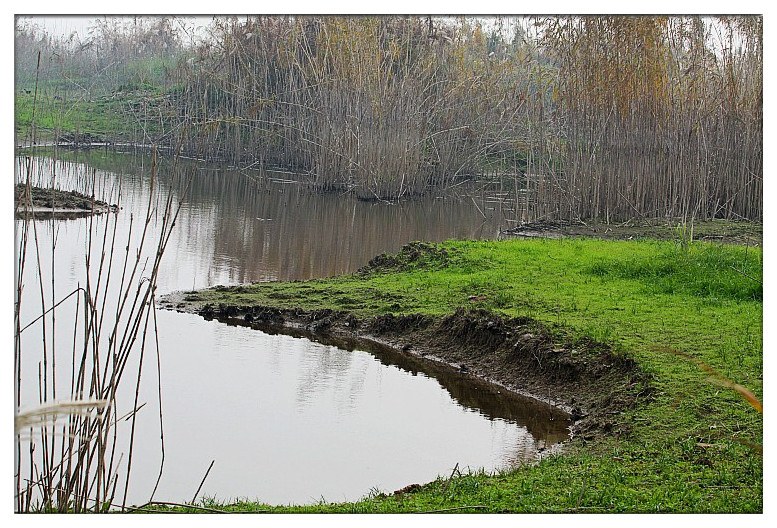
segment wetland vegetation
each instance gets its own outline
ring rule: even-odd
[[[140,420],[137,433],[162,432],[161,463],[166,459],[157,306],[171,311],[158,320],[186,327],[179,310],[274,335],[288,334],[349,351],[391,348],[405,371],[474,378],[550,403],[571,420],[571,438],[560,448],[541,445],[529,463],[481,472],[457,467],[434,480],[363,492],[363,499],[282,505],[207,497],[179,504],[149,501],[142,511],[345,512],[611,512],[758,513],[763,511],[763,34],[762,17],[548,17],[491,19],[419,17],[217,17],[197,32],[174,17],[99,19],[87,34],[52,36],[30,19],[17,18],[15,129],[20,154],[15,185],[26,215],[16,220],[15,374],[17,410],[34,400],[44,411],[64,397],[64,421],[17,422],[16,511],[137,511],[128,498],[141,380],[158,376],[158,423]],[[39,217],[34,195],[55,207],[55,196],[129,208],[71,224],[86,252],[85,275],[71,286],[54,261],[69,233],[59,219]],[[198,239],[203,262],[191,276],[169,278],[163,263],[170,239],[184,245]],[[116,442],[119,422],[130,424],[129,445]],[[473,395],[447,384],[455,400],[477,402]],[[188,254],[175,252],[184,276]],[[141,377],[143,361],[158,368]],[[176,222],[188,231],[177,239]],[[361,248],[384,247],[366,256]]]
[[[358,335],[387,340],[408,353],[429,354],[483,376],[542,396],[550,393],[571,407],[579,406],[574,438],[564,455],[545,457],[538,464],[495,475],[478,474],[439,480],[409,492],[375,496],[353,504],[328,504],[291,511],[423,511],[476,505],[486,511],[559,512],[687,512],[762,511],[762,414],[737,388],[749,387],[760,400],[763,388],[762,339],[762,254],[759,248],[696,242],[683,246],[677,241],[564,238],[560,239],[449,242],[441,245],[412,244],[396,255],[379,258],[356,274],[312,281],[267,283],[202,291],[176,302],[178,309],[195,309],[209,317],[239,317],[256,325],[301,323],[316,332]]]
[[[625,220],[631,218],[682,217],[760,220],[762,195],[762,26],[760,17],[546,17],[499,19],[408,17],[268,17],[218,17],[200,37],[180,31],[175,18],[100,21],[88,35],[56,40],[31,24],[19,24],[16,37],[17,129],[20,144],[46,139],[84,144],[89,139],[163,146],[194,158],[226,161],[237,166],[273,165],[306,175],[312,187],[321,191],[350,191],[365,199],[392,200],[441,189],[473,174],[498,173],[510,182],[519,220]]]

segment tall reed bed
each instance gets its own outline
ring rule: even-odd
[[[416,17],[252,17],[218,21],[213,41],[199,48],[198,55],[180,71],[188,88],[181,112],[200,132],[187,146],[203,157],[230,157],[235,163],[260,161],[306,172],[317,190],[352,189],[363,198],[393,199],[450,184],[461,174],[496,171],[513,180],[522,219],[599,219],[610,221],[639,217],[682,216],[761,219],[762,200],[762,20],[757,17],[544,17],[522,22],[506,32],[463,17],[457,20]]]
[[[229,157],[236,163],[260,159],[266,163],[285,166],[309,174],[312,186],[323,191],[352,189],[362,198],[390,199],[419,194],[432,187],[447,183],[461,173],[475,171],[480,158],[504,140],[497,131],[509,129],[520,94],[500,89],[515,72],[510,61],[490,55],[483,29],[473,24],[445,25],[431,18],[407,17],[263,17],[221,21],[215,28],[215,42],[199,48],[197,57],[180,71],[189,81],[182,113],[202,132],[186,146],[200,157]]]
[[[544,30],[542,42],[558,66],[558,78],[554,90],[564,122],[564,186],[572,199],[563,204],[561,215],[568,218],[598,218],[608,221],[634,217],[688,216],[706,219],[719,217],[758,220],[762,217],[763,133],[762,20],[757,17],[730,17],[710,19],[695,17],[567,17],[540,21]]]
[[[111,94],[112,110],[126,126],[126,136],[143,143],[155,141],[172,147],[185,129],[184,153],[194,158],[226,160],[238,166],[277,165],[306,175],[314,190],[351,191],[366,199],[392,200],[447,187],[463,175],[499,176],[515,195],[517,220],[557,219],[618,221],[646,217],[686,217],[761,220],[763,201],[763,26],[761,17],[635,16],[481,18],[296,16],[215,17],[206,39],[186,41],[164,17],[149,26],[103,22],[87,42],[48,44],[41,64],[52,80],[62,72],[102,79],[99,85]],[[17,33],[17,50],[31,62],[40,41],[30,32]],[[16,69],[31,87],[36,65]],[[80,66],[67,69],[53,57],[67,57]],[[61,100],[56,108],[66,117],[69,109]],[[73,88],[82,81],[68,79]]]
[[[144,218],[130,218],[126,238],[117,236],[118,213],[78,221],[85,223],[83,269],[77,272],[80,278],[74,288],[64,280],[56,249],[61,220],[38,220],[31,209],[16,224],[14,331],[14,380],[16,419],[15,472],[15,511],[100,512],[126,506],[132,463],[137,411],[144,405],[137,400],[144,362],[159,365],[159,352],[156,340],[156,285],[158,268],[179,211],[175,192],[162,199],[156,191],[156,164],[152,161],[149,197]],[[121,188],[102,186],[97,172],[82,172],[68,178],[67,186],[78,187],[100,197],[121,203]],[[39,175],[41,158],[21,157],[16,182],[28,185],[43,183]],[[63,178],[55,170],[47,185],[55,188]],[[175,183],[185,193],[186,177]],[[161,391],[159,387],[161,428]]]

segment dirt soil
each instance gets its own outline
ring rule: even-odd
[[[60,136],[60,141],[74,145],[72,146],[88,147],[95,144],[99,144],[101,145],[105,143],[104,139],[98,136],[86,132],[84,133],[67,133]]]
[[[483,310],[460,310],[446,317],[433,317],[421,315],[383,315],[362,320],[348,312],[291,310],[252,306],[248,307],[200,305],[183,301],[183,295],[174,294],[163,298],[160,307],[199,314],[206,318],[277,333],[287,329],[302,330],[313,340],[339,338],[386,345],[402,353],[436,364],[443,363],[471,376],[499,385],[516,393],[543,401],[567,412],[573,422],[572,435],[586,442],[601,434],[617,436],[629,435],[631,431],[623,416],[624,411],[649,401],[653,391],[649,376],[639,370],[631,358],[615,352],[609,346],[589,340],[572,340],[529,318],[506,319]]]
[[[678,240],[682,235],[683,219],[651,219],[649,220],[631,220],[627,222],[606,224],[597,222],[534,222],[526,223],[503,232],[505,235],[530,238],[586,237],[623,240],[645,238],[664,240]],[[685,222],[686,236],[691,236],[691,226],[693,240],[710,241],[733,244],[747,244],[751,246],[761,246],[763,242],[763,223],[735,222],[717,219],[706,221]]]
[[[92,214],[98,214],[117,211],[118,207],[74,191],[65,191],[31,186],[27,195],[27,186],[23,184],[17,184],[14,190],[15,206],[17,216],[25,216],[32,212],[37,215],[45,214],[50,216],[61,217],[82,216]]]
[[[436,244],[413,241],[402,246],[399,252],[395,254],[383,253],[372,258],[368,264],[357,270],[356,274],[365,275],[375,272],[389,271],[394,272],[401,272],[413,268],[442,268],[447,267],[450,256],[447,249]]]

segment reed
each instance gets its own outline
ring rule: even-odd
[[[638,217],[687,217],[761,220],[762,208],[762,20],[757,17],[702,18],[698,17],[572,17],[544,20],[543,42],[559,67],[558,99],[566,122],[564,159],[567,190],[578,190],[565,216],[572,218],[599,218],[609,221]]]
[[[353,192],[363,199],[394,200],[450,186],[463,176],[498,176],[514,196],[516,221],[601,219],[606,222],[658,217],[761,220],[763,199],[763,19],[756,16],[699,17],[695,16],[566,16],[500,19],[414,17],[249,16],[214,18],[207,39],[185,42],[167,17],[143,24],[101,22],[90,42],[56,42],[25,30],[17,33],[17,51],[30,57],[36,45],[49,57],[66,56],[65,62],[43,61],[50,80],[64,72],[89,77],[89,94],[99,86],[116,105],[113,110],[134,142],[163,144],[172,148],[185,129],[184,155],[198,159],[227,161],[239,167],[271,166],[302,173],[315,191]],[[32,84],[34,66],[24,66],[17,73]],[[51,111],[67,115],[61,103]]]
[[[116,214],[87,219],[83,280],[75,289],[56,299],[56,236],[39,237],[38,229],[55,232],[57,219],[39,220],[31,208],[17,224],[14,363],[16,416],[15,511],[101,512],[126,505],[126,491],[129,486],[137,411],[144,405],[136,399],[148,347],[156,346],[155,290],[159,265],[180,207],[172,194],[160,201],[153,189],[156,179],[156,162],[151,163],[151,187],[145,217],[132,221],[127,241],[116,238]],[[94,196],[111,190],[100,186],[96,173],[77,175],[78,183]],[[32,155],[22,166],[17,176],[29,185],[39,159]],[[131,385],[134,377],[135,400],[128,409],[125,385]],[[175,184],[185,193],[187,182],[183,176]],[[130,433],[119,432],[122,422],[130,422]],[[124,495],[117,497],[122,472]],[[39,316],[23,321],[36,311]],[[113,189],[120,201],[121,190]],[[70,340],[61,337],[70,334]]]
[[[608,222],[636,217],[686,216],[760,220],[762,197],[762,27],[759,17],[557,17],[537,19],[534,33],[513,31],[522,38],[510,40],[497,30],[487,31],[466,17],[455,22],[418,18],[323,17],[269,18],[221,23],[209,56],[203,56],[186,115],[197,114],[213,157],[231,152],[235,163],[259,151],[263,159],[308,173],[315,188],[322,190],[354,189],[363,198],[393,199],[448,184],[462,173],[483,172],[483,160],[501,157],[521,192],[522,219],[601,219]]]
[[[215,41],[198,49],[197,59],[182,72],[190,80],[181,112],[201,133],[187,145],[190,153],[202,158],[227,157],[237,164],[260,157],[264,162],[307,173],[312,187],[325,191],[348,189],[365,199],[392,199],[420,194],[429,189],[446,183],[463,173],[476,171],[478,158],[502,142],[497,131],[508,129],[515,95],[500,91],[514,72],[512,61],[491,60],[482,27],[463,22],[457,25],[416,17],[262,17],[243,20],[234,19],[215,23]]]

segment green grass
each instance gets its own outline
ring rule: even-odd
[[[172,86],[168,71],[175,68],[179,57],[147,57],[124,62],[119,68],[107,69],[88,77],[62,65],[53,68],[41,63],[36,95],[35,77],[17,78],[15,98],[15,118],[16,132],[20,142],[28,138],[34,120],[36,126],[38,143],[52,141],[59,136],[76,133],[96,136],[107,141],[147,141],[151,138],[157,139],[174,116],[168,104],[181,86]],[[160,124],[160,116],[166,122]]]
[[[60,137],[75,133],[95,136],[105,141],[147,141],[158,136],[164,127],[159,120],[160,114],[171,119],[170,109],[166,108],[167,94],[161,87],[137,83],[127,83],[112,91],[96,90],[92,93],[60,87],[53,84],[46,84],[40,87],[36,99],[33,86],[28,94],[25,90],[17,91],[15,98],[15,121],[17,137],[20,143],[29,138],[33,120],[36,126],[38,143],[52,141]]]
[[[505,316],[529,316],[551,326],[608,343],[637,360],[639,367],[653,376],[654,400],[617,418],[632,430],[628,437],[577,438],[563,455],[545,458],[541,463],[493,475],[476,474],[435,481],[402,496],[371,494],[359,502],[270,509],[274,511],[407,512],[478,506],[479,512],[761,512],[763,508],[763,418],[736,392],[724,386],[697,365],[702,362],[726,378],[753,391],[760,400],[763,394],[762,251],[758,248],[696,242],[689,245],[651,240],[607,241],[592,239],[458,241],[382,259],[372,272],[312,281],[262,284],[238,288],[220,288],[196,293],[204,302],[293,308],[346,310],[363,317],[385,313],[420,313],[445,316],[462,306],[484,308]],[[258,509],[258,504],[231,504],[232,509]],[[469,296],[485,296],[483,301],[472,303]]]
[[[80,96],[56,93],[49,90],[41,90],[36,101],[33,93],[17,93],[15,103],[15,115],[16,129],[20,139],[27,138],[34,119],[37,126],[40,140],[54,140],[54,131],[58,131],[62,134],[76,132],[81,133],[85,132],[100,136],[115,135],[120,129],[118,125],[120,112],[120,106],[106,98],[90,100]]]

